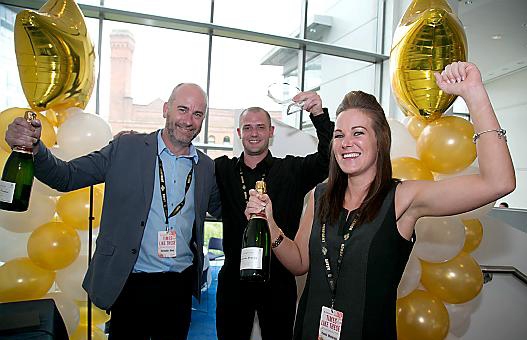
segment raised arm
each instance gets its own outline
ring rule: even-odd
[[[245,212],[247,216],[254,213],[257,213],[265,209],[270,229],[272,241],[276,240],[281,234],[283,238],[279,245],[272,249],[281,263],[292,273],[297,276],[305,274],[309,268],[309,241],[314,213],[314,190],[311,191],[306,209],[301,219],[299,228],[294,240],[287,238],[276,223],[273,217],[272,207],[272,203],[270,199],[266,194],[262,195],[258,194],[255,190],[250,190],[250,198]]]
[[[321,97],[315,92],[301,92],[292,99],[296,102],[304,102],[303,109],[310,113],[310,117],[316,132],[318,140],[317,152],[312,154],[307,155],[299,165],[299,175],[303,177],[301,181],[304,185],[304,194],[310,190],[317,184],[323,181],[328,176],[330,147],[329,146],[333,135],[334,125],[330,119],[327,109],[323,107]]]
[[[465,100],[472,118],[475,131],[477,136],[476,145],[480,175],[460,176],[435,182],[425,181],[406,181],[398,187],[396,197],[396,208],[399,220],[399,230],[405,234],[410,235],[416,220],[423,216],[443,216],[456,214],[472,210],[504,196],[513,191],[516,185],[514,169],[505,136],[502,136],[502,131],[483,84],[479,70],[474,64],[466,62],[458,62],[448,65],[442,73],[435,73],[437,85],[445,92],[461,96]]]

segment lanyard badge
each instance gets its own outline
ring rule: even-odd
[[[165,220],[166,230],[158,232],[158,238],[157,242],[158,256],[162,258],[171,258],[176,257],[176,232],[173,230],[169,230],[169,218],[174,216],[181,211],[185,204],[186,195],[189,190],[192,181],[194,164],[193,162],[190,170],[186,178],[184,195],[182,200],[169,215],[168,212],[168,207],[165,178],[162,161],[158,154],[158,156],[160,187],[161,196]]]

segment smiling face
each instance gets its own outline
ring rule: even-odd
[[[205,93],[199,86],[192,84],[184,84],[177,87],[174,90],[168,102],[164,104],[163,111],[163,116],[166,120],[165,128],[163,131],[163,135],[166,144],[176,150],[182,149],[186,150],[194,138],[198,135],[201,130],[202,123],[204,119],[207,106]]]
[[[361,176],[375,177],[378,154],[377,140],[373,126],[373,122],[367,113],[359,109],[348,109],[340,113],[336,120],[332,148],[337,163],[342,171],[349,176]]]
[[[251,156],[256,156],[266,154],[268,150],[270,137],[273,137],[274,128],[271,124],[269,115],[261,109],[255,108],[251,108],[242,113],[240,120],[240,127],[236,130],[244,148],[244,154]]]

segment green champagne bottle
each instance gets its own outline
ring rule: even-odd
[[[14,147],[5,164],[0,182],[0,209],[20,212],[28,209],[31,190],[34,177],[34,165],[32,148],[20,147]],[[25,119],[30,122],[37,116],[33,111],[26,111]]]
[[[240,269],[240,278],[245,281],[260,282],[268,282],[270,275],[271,251],[271,241],[270,232],[265,212],[256,214],[252,214],[244,231],[242,241]],[[261,181],[256,181],[256,189],[259,193],[263,194],[266,190],[265,182]]]

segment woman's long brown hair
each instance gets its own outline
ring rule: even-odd
[[[391,137],[390,129],[383,109],[374,96],[360,91],[352,91],[345,95],[336,112],[337,117],[343,111],[352,109],[356,109],[360,110],[369,116],[373,124],[373,128],[377,141],[377,152],[376,174],[374,179],[371,183],[367,194],[359,208],[360,215],[358,224],[371,221],[375,218],[392,183],[392,170],[390,157]],[[340,168],[336,160],[333,150],[333,140],[330,147],[331,151],[328,182],[326,190],[321,199],[319,212],[319,216],[321,223],[336,223],[344,203],[345,194],[348,183],[348,176]]]

